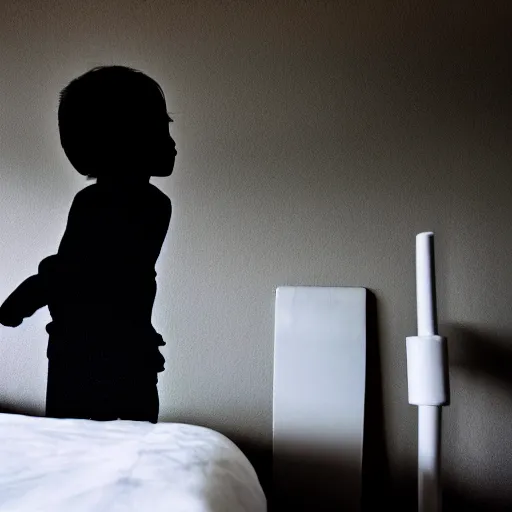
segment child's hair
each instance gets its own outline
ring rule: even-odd
[[[58,111],[58,121],[61,143],[66,155],[76,170],[81,174],[95,179],[101,174],[112,172],[133,158],[134,147],[152,122],[165,116],[165,123],[171,121],[165,110],[165,98],[162,90],[158,83],[140,71],[125,66],[103,66],[97,67],[74,79],[61,91]]]

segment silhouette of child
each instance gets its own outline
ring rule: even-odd
[[[53,321],[48,324],[49,342],[47,354],[49,361],[46,408],[46,416],[81,418],[100,420],[124,419],[156,422],[158,415],[157,373],[163,371],[164,360],[158,349],[165,344],[150,322],[156,292],[155,265],[168,229],[171,213],[171,203],[167,196],[149,183],[150,176],[169,176],[172,172],[176,153],[175,144],[169,133],[169,122],[164,95],[158,83],[141,72],[121,66],[98,67],[73,80],[61,93],[58,115],[61,144],[70,162],[80,174],[96,179],[96,183],[86,187],[75,196],[70,210],[66,229],[56,254],[44,259],[39,265],[37,274],[28,278],[11,294],[0,308],[0,324],[13,327],[47,304]]]

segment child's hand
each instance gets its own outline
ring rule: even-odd
[[[40,308],[47,304],[44,292],[43,278],[38,273],[28,278],[19,285],[11,294],[0,307],[0,324],[11,327],[16,327],[20,325],[25,318],[31,316]]]
[[[0,324],[9,327],[15,327],[19,326],[22,322],[24,318],[18,318],[20,317],[13,313],[15,312],[9,311],[9,307],[5,307],[5,303],[4,305],[0,306]]]

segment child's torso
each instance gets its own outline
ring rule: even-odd
[[[65,343],[72,343],[72,338],[90,344],[97,340],[105,350],[106,344],[114,347],[119,342],[124,346],[141,344],[143,339],[152,345],[163,344],[151,325],[152,310],[156,293],[156,279],[155,265],[165,234],[159,227],[158,193],[150,184],[140,190],[126,190],[122,193],[114,189],[102,188],[98,185],[92,185],[82,191],[80,199],[74,203],[66,231],[56,261],[57,269],[54,280],[50,287],[49,308],[53,321],[48,327],[48,333],[56,339],[66,339]]]

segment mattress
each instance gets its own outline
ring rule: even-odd
[[[247,459],[234,443],[219,433],[203,427],[171,423],[155,424],[125,421],[97,422],[86,420],[56,419],[0,414],[0,512],[115,512],[119,511],[186,512],[262,512],[266,510],[266,500],[255,472]]]

